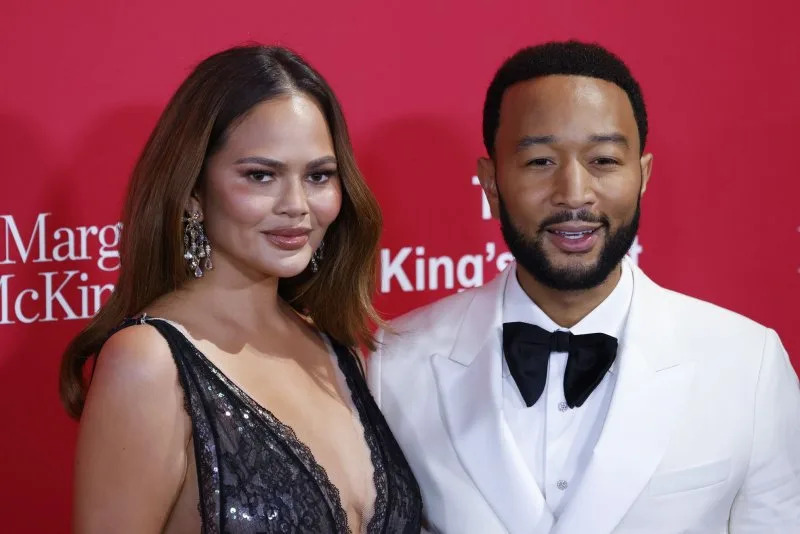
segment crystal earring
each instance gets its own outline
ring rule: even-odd
[[[196,211],[189,216],[184,217],[184,258],[187,262],[190,272],[197,278],[203,277],[204,271],[212,270],[213,266],[211,260],[211,246],[206,236],[202,222],[200,220],[200,213]]]
[[[319,264],[323,258],[323,253],[324,241],[321,241],[317,249],[313,253],[310,261],[311,267],[311,271],[314,273],[318,272],[319,268]]]

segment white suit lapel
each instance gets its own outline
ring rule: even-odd
[[[666,451],[670,434],[685,403],[685,393],[693,378],[694,366],[690,363],[681,363],[679,355],[670,350],[670,338],[675,335],[669,310],[662,306],[659,293],[663,291],[634,266],[630,265],[634,272],[634,294],[619,352],[619,375],[603,429],[588,466],[567,508],[551,534],[572,534],[578,532],[590,532],[594,534],[609,534],[614,530],[648,482]]]
[[[446,426],[459,460],[484,498],[510,533],[547,534],[553,525],[553,517],[535,481],[518,450],[502,414],[501,376],[502,372],[502,297],[506,280],[512,269],[507,269],[502,275],[476,293],[465,314],[455,345],[449,355],[433,355],[432,363]]]

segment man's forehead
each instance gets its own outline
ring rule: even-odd
[[[598,105],[611,104],[622,102],[630,103],[627,95],[623,89],[614,83],[602,79],[581,75],[558,75],[543,76],[519,82],[510,86],[503,95],[502,106],[534,106],[559,101],[565,103],[582,103]]]
[[[553,75],[533,79],[515,84],[509,88],[502,101],[498,134],[498,142],[502,139],[504,143],[518,143],[521,135],[530,136],[585,137],[589,135],[607,135],[613,133],[621,133],[633,143],[638,130],[632,106],[626,92],[612,82],[584,76]]]

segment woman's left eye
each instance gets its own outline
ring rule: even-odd
[[[336,170],[326,170],[317,172],[309,174],[309,179],[314,183],[320,184],[328,181],[336,175]]]

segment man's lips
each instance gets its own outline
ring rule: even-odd
[[[602,227],[602,225],[597,223],[589,223],[578,221],[571,221],[568,222],[545,226],[545,230],[551,232],[562,234],[568,234],[591,233]]]
[[[594,246],[598,239],[599,230],[603,225],[571,222],[553,225],[546,228],[549,240],[555,247],[564,252],[569,253],[582,253],[589,252]]]

